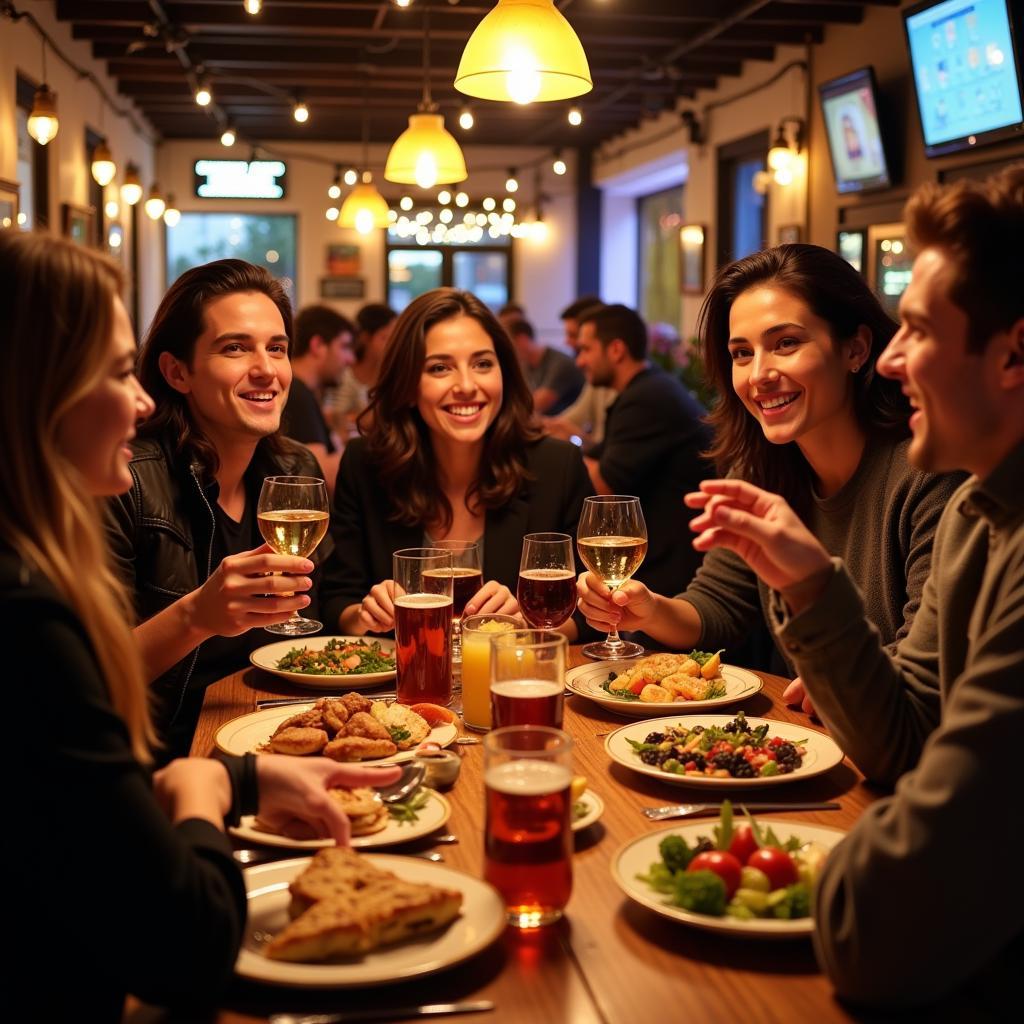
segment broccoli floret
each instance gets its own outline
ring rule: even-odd
[[[782,919],[790,919],[805,918],[811,915],[811,893],[809,887],[800,881],[770,894],[768,902],[772,916]]]
[[[675,904],[689,911],[716,916],[724,916],[727,904],[725,883],[718,875],[710,871],[682,872],[676,876],[674,899]]]
[[[659,844],[659,851],[663,861],[668,870],[673,872],[685,870],[694,854],[683,837],[676,835],[668,835]]]
[[[674,891],[675,881],[675,873],[671,871],[661,862],[652,863],[647,874],[637,874],[637,879],[659,892],[669,895]]]

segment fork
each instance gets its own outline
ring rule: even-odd
[[[674,818],[685,818],[711,814],[720,814],[721,804],[705,803],[703,804],[676,804],[642,808],[642,812],[649,820],[658,821]],[[841,804],[833,802],[808,802],[806,803],[736,803],[737,809],[745,809],[752,812],[831,810],[840,809]]]

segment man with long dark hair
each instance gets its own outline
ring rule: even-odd
[[[741,555],[772,590],[772,617],[777,636],[796,665],[818,712],[849,756],[871,779],[896,785],[895,794],[870,806],[846,840],[830,854],[817,889],[815,942],[820,962],[844,998],[890,1007],[927,1003],[968,985],[973,1009],[1008,1010],[1019,1001],[1019,970],[1024,952],[1024,890],[1016,884],[1022,828],[1016,789],[1024,724],[1024,270],[1024,163],[983,182],[962,181],[950,187],[924,186],[909,200],[905,214],[910,242],[917,251],[912,281],[899,303],[903,325],[879,359],[877,371],[900,384],[912,406],[909,460],[931,473],[963,468],[972,474],[948,502],[936,532],[931,567],[914,624],[892,654],[883,647],[843,562],[831,558],[782,497],[739,480],[708,481],[687,502],[704,510],[694,523],[697,548],[725,547]]]
[[[280,284],[263,269],[239,260],[221,260],[187,271],[171,286],[159,307],[139,353],[139,379],[156,403],[155,412],[139,429],[130,466],[134,482],[130,491],[108,503],[108,535],[118,569],[134,596],[138,623],[135,630],[153,692],[154,723],[163,745],[160,757],[187,755],[207,684],[246,664],[249,652],[267,640],[259,627],[278,623],[310,603],[312,561],[273,554],[259,535],[255,509],[263,479],[270,475],[320,475],[316,460],[306,448],[279,435],[281,417],[292,379],[288,348],[293,323],[290,303]]]

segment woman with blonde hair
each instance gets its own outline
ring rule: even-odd
[[[0,375],[4,389],[0,420],[8,444],[0,469],[0,639],[29,670],[11,689],[7,763],[17,769],[6,817],[24,829],[25,842],[10,884],[10,919],[18,930],[7,1005],[29,1007],[53,1019],[119,1020],[126,992],[153,1003],[204,1003],[230,977],[245,922],[245,889],[223,829],[239,815],[256,811],[281,828],[297,818],[344,843],[349,824],[326,789],[332,785],[390,781],[398,774],[278,757],[177,760],[149,778],[152,736],[141,659],[130,630],[131,606],[109,563],[97,501],[131,486],[128,443],[153,404],[134,376],[135,340],[121,298],[122,279],[114,263],[63,240],[0,231]],[[41,997],[32,970],[63,945],[58,976]]]

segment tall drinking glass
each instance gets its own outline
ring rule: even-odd
[[[646,527],[639,499],[633,496],[599,495],[586,498],[578,526],[577,545],[582,562],[612,591],[626,582],[642,564],[648,545]],[[644,648],[638,644],[621,640],[616,629],[612,628],[603,642],[588,644],[581,649],[588,657],[603,660],[635,657],[644,654]]]
[[[257,514],[259,530],[266,542],[278,554],[308,557],[315,549],[327,531],[329,518],[327,490],[323,479],[303,476],[273,476],[265,478],[258,501]],[[264,627],[267,632],[288,636],[298,636],[316,633],[322,629],[322,622],[301,617],[296,610],[286,622]]]
[[[518,928],[532,928],[553,923],[561,917],[572,891],[571,766],[572,739],[559,729],[527,726],[495,729],[484,737],[485,825],[485,879],[503,895],[508,923]]]
[[[447,539],[433,543],[435,547],[452,552],[453,595],[452,628],[452,656],[455,663],[462,660],[461,622],[466,603],[478,592],[482,585],[482,567],[478,542]]]
[[[395,586],[396,695],[398,703],[409,704],[424,702],[446,705],[451,701],[452,552],[434,548],[409,548],[393,553],[393,571]]]
[[[576,604],[576,574],[572,548],[572,538],[566,533],[535,533],[524,536],[517,590],[517,598],[523,617],[530,626],[540,629],[553,629],[565,623],[571,616]]]
[[[487,731],[491,726],[490,686],[491,682],[491,652],[493,639],[521,627],[521,620],[512,616],[497,614],[482,614],[466,617],[462,622],[462,688],[463,720],[466,727],[475,731]]]
[[[491,671],[491,720],[495,728],[530,725],[562,728],[566,662],[568,642],[564,635],[548,630],[518,630],[496,636],[492,642]]]

